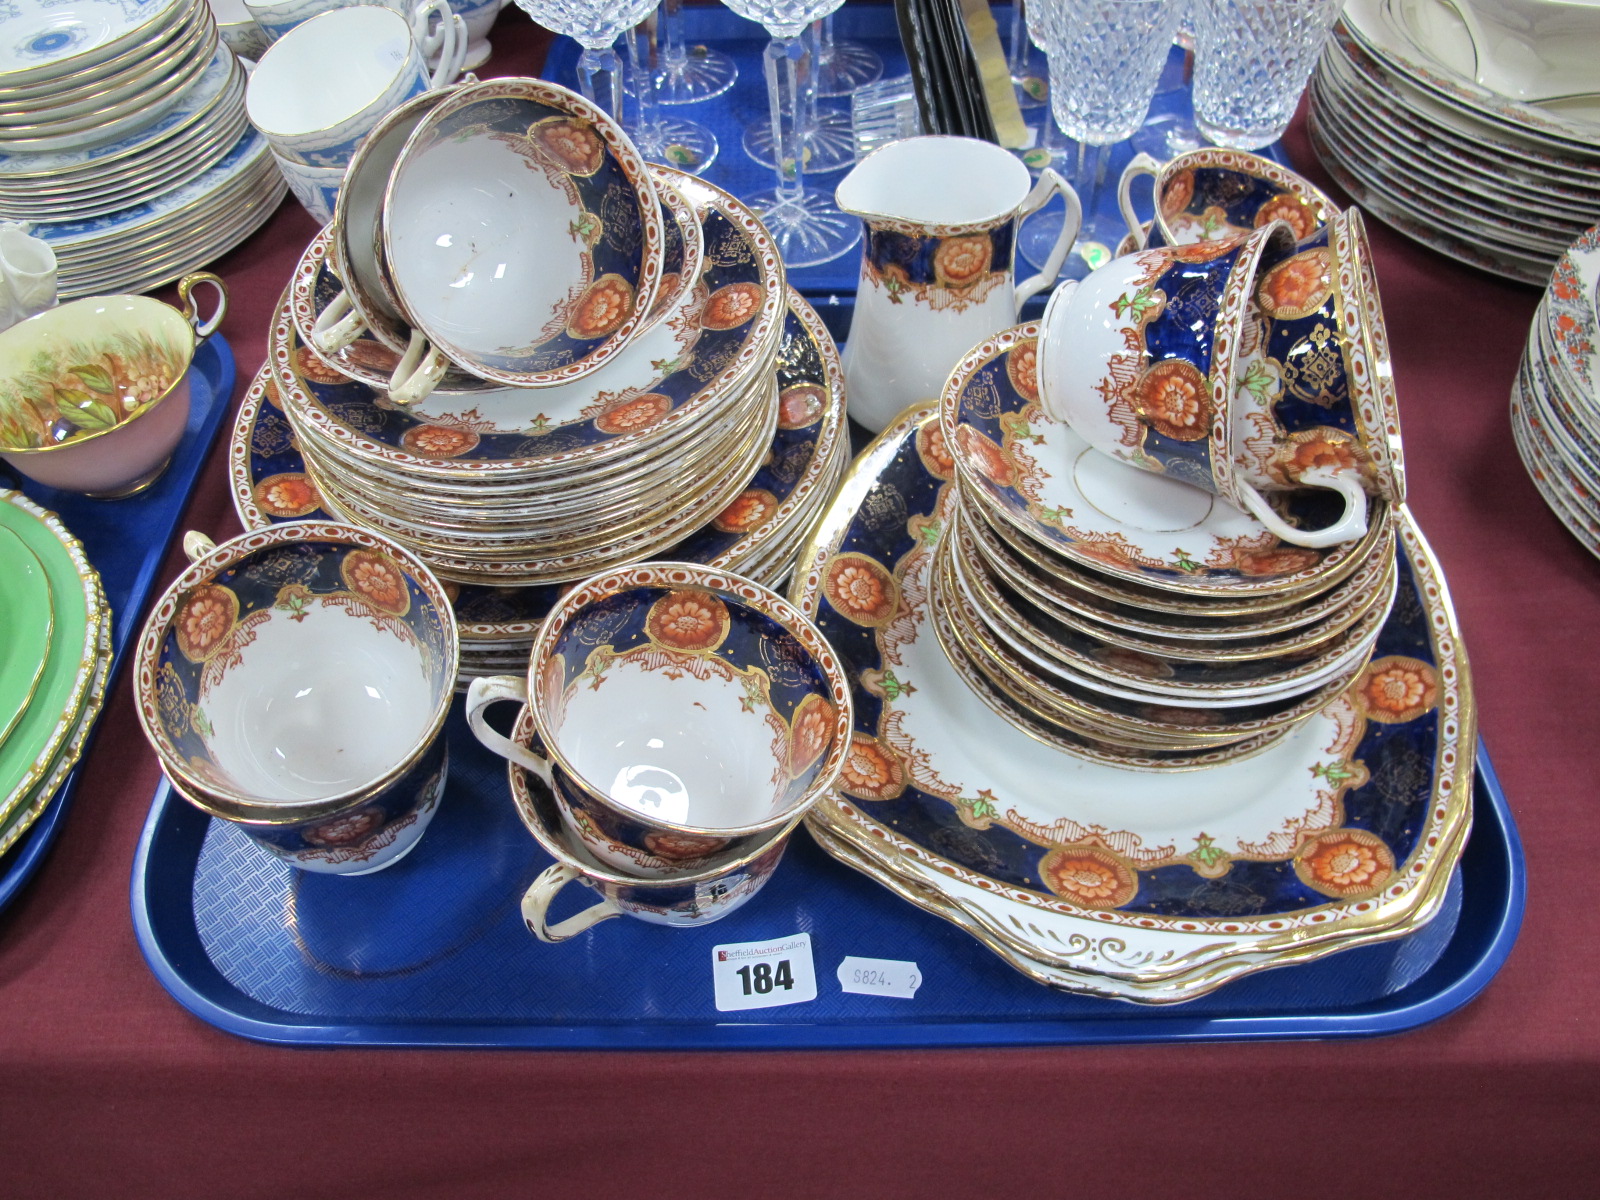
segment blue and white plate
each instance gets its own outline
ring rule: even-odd
[[[88,69],[114,58],[127,49],[158,36],[160,31],[192,9],[194,0],[11,0],[0,8],[0,86],[9,87],[39,83]]]

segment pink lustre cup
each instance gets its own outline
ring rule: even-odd
[[[423,563],[389,540],[348,525],[302,520],[247,534],[216,546],[194,533],[184,543],[194,561],[159,600],[141,633],[134,682],[142,727],[175,791],[209,815],[238,826],[268,852],[305,871],[350,875],[371,873],[393,864],[413,849],[438,808],[448,767],[446,745],[440,734],[452,700],[458,662],[457,626],[444,588]]]

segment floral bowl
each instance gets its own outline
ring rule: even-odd
[[[389,540],[361,529],[329,522],[300,521],[246,534],[217,546],[195,533],[184,542],[194,561],[157,602],[141,634],[134,673],[141,724],[175,790],[210,815],[238,825],[270,852],[304,869],[334,873],[378,870],[410,850],[436,809],[447,769],[446,741],[439,736],[450,707],[458,664],[457,626],[445,589],[423,563]]]
[[[747,853],[799,818],[830,787],[845,762],[853,717],[848,680],[836,655],[810,622],[781,597],[738,575],[688,563],[651,563],[610,571],[580,583],[557,602],[536,637],[526,681],[510,675],[476,680],[468,696],[468,720],[483,743],[538,776],[555,795],[568,835],[598,861],[638,877],[668,878]],[[482,721],[487,705],[499,700],[527,700],[543,755],[500,736]]]
[[[227,289],[219,277],[202,271],[185,277],[177,286],[183,311],[147,297],[126,295],[86,298],[44,311],[0,333],[0,457],[26,476],[49,486],[105,499],[132,495],[151,485],[165,468],[187,424],[189,405],[188,369],[198,344],[216,331],[227,311]],[[220,294],[217,309],[210,319],[201,323],[192,300],[192,289],[202,282],[212,284]]]

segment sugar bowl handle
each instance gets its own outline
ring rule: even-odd
[[[582,875],[578,868],[557,862],[545,870],[526,891],[521,902],[521,912],[528,929],[541,941],[552,944],[566,940],[605,920],[621,915],[621,911],[608,900],[602,900],[577,914],[551,925],[546,919],[549,906],[558,892],[567,884]]]
[[[549,788],[554,786],[548,761],[501,734],[488,725],[483,712],[490,706],[503,700],[525,705],[528,700],[526,681],[518,676],[504,675],[474,679],[467,692],[466,711],[469,727],[480,742],[494,752],[533,773]]]
[[[419,402],[429,396],[442,380],[449,363],[439,350],[430,346],[425,336],[418,331],[413,330],[408,347],[390,378],[389,398],[393,403],[403,406]]]
[[[218,276],[209,272],[196,272],[185,276],[178,282],[177,289],[182,314],[192,327],[200,340],[205,340],[215,333],[228,312],[228,290],[224,281]],[[209,284],[216,290],[218,298],[216,310],[208,321],[200,322],[192,292],[199,284]]]
[[[1066,211],[1062,231],[1058,236],[1041,271],[1018,285],[1015,290],[1015,304],[1019,314],[1023,304],[1036,294],[1055,283],[1080,232],[1083,220],[1081,202],[1074,189],[1052,168],[1041,170],[1039,181],[1019,207],[1015,220],[1019,228],[1024,218],[1043,207],[1052,196],[1059,193],[1063,199]]]

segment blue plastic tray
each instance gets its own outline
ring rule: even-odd
[[[24,480],[21,490],[36,502],[58,513],[69,530],[83,543],[90,563],[99,571],[112,614],[113,663],[107,693],[115,685],[132,635],[156,582],[156,576],[219,429],[229,411],[236,370],[231,349],[221,335],[213,335],[197,351],[191,369],[191,408],[187,429],[166,472],[149,490],[133,498],[102,502]],[[0,909],[5,907],[38,868],[56,836],[77,789],[81,766],[68,774],[55,799],[25,835],[0,858]],[[92,730],[84,752],[94,743]]]
[[[212,820],[160,787],[133,864],[132,905],[138,942],[157,978],[187,1010],[231,1034],[282,1044],[627,1049],[824,1048],[1359,1037],[1403,1032],[1440,1018],[1473,999],[1502,965],[1517,934],[1523,906],[1523,859],[1514,825],[1486,755],[1479,756],[1476,825],[1445,909],[1434,922],[1411,937],[1245,978],[1191,1003],[1159,1009],[1060,993],[1030,982],[954,926],[923,912],[827,856],[802,832],[767,888],[751,904],[705,929],[669,930],[624,918],[607,921],[566,944],[543,945],[526,932],[517,908],[522,890],[550,861],[520,826],[508,793],[504,764],[474,741],[458,709],[450,719],[452,774],[443,807],[415,852],[382,873],[357,879],[306,875],[268,858],[234,828]],[[820,992],[813,1002],[740,1014],[715,1010],[710,973],[711,946],[810,932]],[[846,955],[916,960],[926,980],[912,1000],[843,994],[833,972]],[[593,899],[575,887],[560,899],[559,917]]]
[[[711,44],[733,58],[740,73],[731,91],[709,101],[666,109],[667,113],[700,122],[717,134],[721,152],[702,177],[742,198],[773,187],[774,172],[750,159],[741,148],[744,127],[767,119],[769,110],[761,57],[769,37],[761,27],[718,5],[684,7],[687,42]],[[860,251],[853,249],[832,262],[790,272],[788,281],[813,302],[837,339],[846,337],[860,271]],[[884,60],[884,79],[908,75],[909,69],[891,6],[850,4],[835,13],[836,37],[864,43]],[[575,66],[581,47],[564,37],[553,40],[541,75],[576,90]],[[1101,213],[1119,225],[1115,181],[1134,152],[1129,142],[1112,146],[1107,171],[1112,184],[1103,191]],[[1192,116],[1191,96],[1186,88],[1159,93],[1152,102],[1150,117],[1178,114]],[[846,173],[807,174],[806,184],[831,193]],[[1003,43],[1010,33],[1010,5],[993,7]],[[1257,152],[1292,168],[1279,143]],[[1076,255],[1069,260],[1062,277],[1082,276],[1086,268]],[[1046,108],[1036,107],[1022,111],[1028,125],[1038,127]],[[1183,52],[1174,47],[1167,78],[1182,70]],[[849,98],[822,99],[821,105],[849,112]],[[1032,300],[1023,312],[1029,319],[1043,310],[1044,295]],[[1135,189],[1136,205],[1148,205],[1148,187]],[[1017,266],[1019,278],[1033,270],[1019,258]],[[1033,50],[1036,68],[1043,72],[1043,55]],[[625,103],[631,118],[634,106],[630,97]]]

